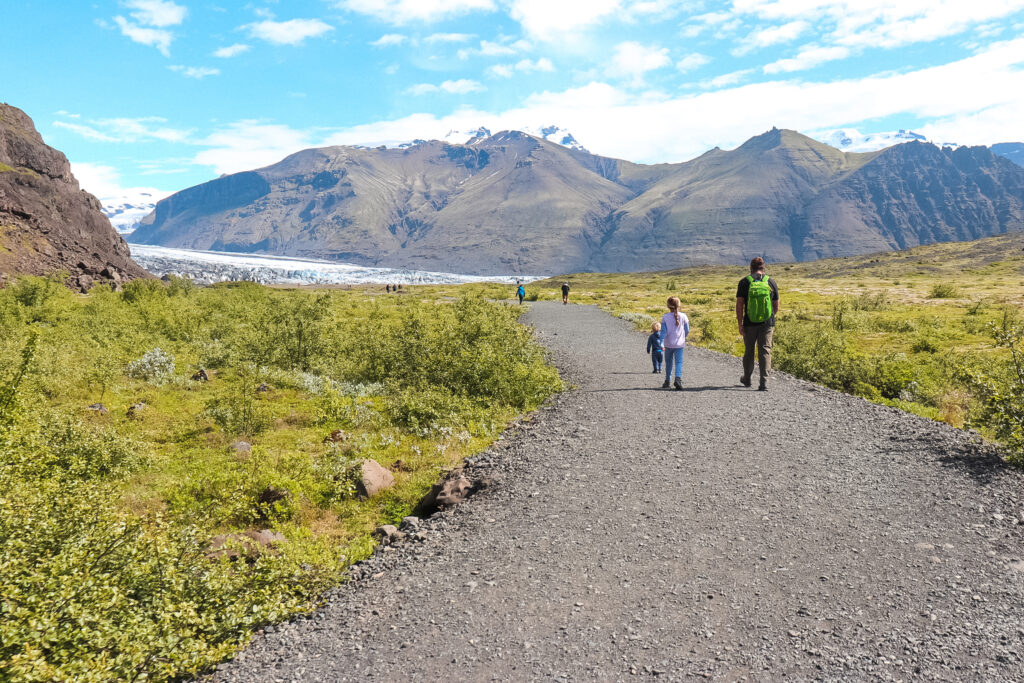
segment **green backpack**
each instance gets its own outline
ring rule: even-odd
[[[752,275],[747,275],[749,286],[746,307],[746,313],[749,320],[753,323],[762,323],[769,320],[772,315],[771,290],[769,283],[769,276],[765,275],[761,280],[755,280]]]

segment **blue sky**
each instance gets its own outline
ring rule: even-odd
[[[567,128],[592,152],[643,162],[684,161],[716,145],[727,148],[774,126],[814,132],[843,127],[872,132],[910,128],[939,141],[979,144],[1024,140],[1024,0],[734,0],[726,3],[695,0],[297,0],[286,2],[236,2],[196,0],[101,0],[69,3],[40,0],[2,0],[5,60],[0,72],[0,98],[30,114],[46,141],[66,153],[85,188],[101,196],[140,186],[172,192],[226,173],[267,165],[303,148],[331,144],[363,144],[437,137],[483,125],[495,130],[555,124]]]

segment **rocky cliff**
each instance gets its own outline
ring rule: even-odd
[[[96,198],[80,189],[63,154],[45,144],[28,116],[16,108],[0,102],[0,273],[6,277],[21,274],[41,275],[62,269],[70,273],[70,285],[86,290],[95,282],[110,282],[116,285],[129,279],[148,276],[144,270],[131,260],[128,245],[114,230],[104,215]]]
[[[653,270],[706,263],[742,263],[757,253],[777,262],[856,254],[1024,230],[1024,169],[984,148],[943,149],[916,141],[865,154],[846,153],[792,131],[774,129],[729,152],[717,149],[681,164],[640,165],[569,149],[520,132],[506,131],[462,146],[433,140],[402,149],[334,147],[302,151],[270,167],[224,177],[183,191],[160,202],[135,233],[132,241],[168,246],[336,259],[358,264],[471,273],[545,274],[586,270],[615,271]]]

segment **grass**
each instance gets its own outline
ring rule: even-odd
[[[322,590],[341,579],[343,568],[373,551],[372,529],[405,517],[445,470],[490,444],[512,418],[537,406],[561,384],[512,308],[471,296],[443,302],[415,295],[382,299],[363,291],[299,292],[241,284],[198,289],[185,280],[132,282],[120,294],[101,287],[84,297],[70,293],[57,279],[27,278],[0,291],[0,653],[4,680],[165,680],[198,673],[233,652],[257,627],[312,608]],[[205,552],[213,535],[266,528],[282,533],[288,541],[249,562],[209,559]],[[354,495],[360,459],[370,458],[393,470],[396,486],[367,500]],[[271,504],[260,497],[272,488],[284,495]],[[200,367],[209,372],[210,382],[191,380]],[[341,442],[324,442],[335,429],[345,432]],[[250,453],[231,447],[240,439],[251,443]],[[99,402],[108,412],[88,409]]]

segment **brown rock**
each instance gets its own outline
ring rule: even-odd
[[[394,477],[391,472],[372,459],[363,459],[361,462],[361,475],[357,485],[358,492],[361,496],[370,497],[394,485]]]
[[[484,489],[490,484],[489,480],[482,478],[474,481],[467,477],[462,468],[456,468],[443,477],[420,502],[414,512],[419,517],[427,517],[440,509],[453,506],[459,504],[478,491]]]
[[[348,439],[348,435],[342,430],[338,429],[333,431],[327,436],[323,440],[324,443],[337,443],[345,441]]]
[[[282,534],[268,529],[251,530],[240,533],[223,534],[216,536],[211,540],[207,549],[207,558],[216,559],[227,556],[230,560],[244,559],[250,563],[262,554],[273,551],[276,545],[287,540]]]
[[[128,280],[151,276],[131,259],[128,245],[114,230],[95,197],[80,189],[63,154],[45,144],[28,116],[17,108],[0,103],[0,227],[0,272],[12,274],[44,275],[63,268],[69,273],[68,286],[85,291],[97,281],[111,283],[116,287]]]

